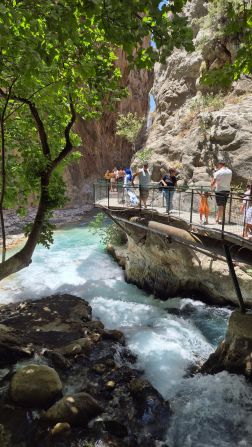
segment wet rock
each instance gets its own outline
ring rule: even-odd
[[[125,339],[124,335],[121,331],[115,330],[105,330],[103,334],[103,339],[114,340],[112,341],[117,341],[124,344],[125,343]]]
[[[81,426],[86,426],[89,421],[95,417],[103,412],[103,409],[99,403],[90,395],[86,393],[79,393],[67,396],[66,396],[61,399],[48,409],[46,413],[43,415],[42,420],[50,424],[52,423],[65,422],[69,423],[72,426],[80,425]]]
[[[3,447],[11,447],[10,440],[10,436],[5,430],[2,424],[0,424],[0,446]]]
[[[43,355],[51,361],[52,365],[56,368],[63,369],[67,369],[71,367],[71,362],[64,357],[65,356],[61,354],[52,350],[44,350],[43,353]]]
[[[0,369],[0,382],[4,380],[10,373],[10,369],[4,368],[5,369]]]
[[[81,338],[77,340],[75,340],[71,343],[68,345],[58,349],[58,352],[63,355],[67,357],[71,357],[75,355],[83,353],[87,356],[90,352],[93,344],[90,338],[86,337],[87,338]]]
[[[57,397],[59,396],[62,390],[62,384],[58,375],[55,370],[45,365],[30,364],[30,365],[24,367],[17,371],[13,377],[10,384],[10,397],[12,401],[24,406],[38,408],[45,407]]]
[[[200,370],[200,372],[214,374],[224,370],[234,373],[242,374],[252,380],[252,313],[242,314],[239,310],[235,310],[231,315],[226,336],[223,342],[219,345],[217,349],[204,364]]]
[[[65,422],[61,422],[56,424],[55,425],[52,429],[51,432],[53,436],[65,434],[70,431],[71,427],[69,423]]]

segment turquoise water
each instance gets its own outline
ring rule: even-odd
[[[242,377],[231,375],[225,372],[212,376],[189,376],[188,371],[196,364],[201,364],[224,337],[230,309],[210,307],[201,302],[186,298],[176,298],[163,302],[124,281],[123,272],[117,265],[104,251],[97,236],[91,235],[85,222],[77,227],[58,230],[55,234],[55,242],[50,251],[40,246],[36,249],[31,266],[1,282],[1,304],[27,299],[34,299],[60,292],[71,293],[84,298],[92,305],[94,317],[101,319],[108,328],[119,328],[125,333],[130,349],[137,355],[139,367],[144,369],[146,376],[165,398],[170,400],[173,411],[173,417],[167,425],[167,442],[170,447],[232,447],[252,445],[252,397],[251,388]]]

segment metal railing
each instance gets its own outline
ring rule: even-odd
[[[226,204],[223,208],[224,216],[221,223],[216,223],[216,219],[217,207],[215,193],[210,191],[208,187],[197,187],[184,189],[179,187],[170,195],[155,184],[148,187],[147,210],[167,215],[168,221],[171,216],[180,218],[192,225],[218,230],[223,233],[225,232],[234,234],[241,237],[247,237],[250,239],[246,222],[246,217],[250,202],[244,199],[244,195],[231,190],[228,196]],[[124,186],[119,182],[112,191],[109,181],[107,184],[102,182],[94,185],[94,201],[96,205],[104,206],[108,208],[119,209],[131,208],[144,209],[144,203],[140,196],[139,186]],[[199,210],[202,194],[207,191],[207,200],[209,209],[208,220],[207,224],[204,214],[201,222]]]

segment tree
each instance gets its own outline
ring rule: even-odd
[[[3,255],[0,267],[0,279],[29,265],[36,243],[44,243],[47,247],[52,241],[52,228],[49,222],[51,211],[64,203],[64,185],[61,172],[66,164],[79,154],[74,153],[74,147],[78,142],[73,130],[75,119],[80,116],[87,120],[97,118],[106,108],[110,108],[126,94],[120,86],[121,73],[116,64],[115,50],[120,46],[127,53],[129,61],[133,66],[140,68],[151,68],[155,60],[164,60],[174,47],[183,45],[188,51],[192,49],[192,34],[186,23],[186,18],[179,15],[186,0],[176,0],[159,9],[159,0],[131,0],[126,3],[119,0],[36,0],[2,0],[0,6],[0,108],[1,148],[1,175],[0,214],[3,243]],[[38,205],[36,216],[31,226],[26,229],[28,238],[23,248],[17,253],[6,260],[5,255],[6,248],[4,220],[4,208],[18,205],[20,213],[24,212],[28,197],[32,193],[37,195]],[[143,39],[149,35],[156,43],[156,48],[144,46]],[[168,9],[173,12],[173,20],[169,19]]]
[[[116,135],[120,136],[126,139],[126,140],[132,144],[132,153],[136,152],[135,151],[135,143],[141,129],[145,120],[145,117],[138,117],[137,113],[132,113],[130,111],[127,115],[122,114],[118,114],[118,119],[116,123]]]
[[[211,29],[211,33],[216,45],[221,45],[224,47],[227,42],[235,44],[237,48],[235,55],[226,50],[229,54],[228,61],[221,67],[206,71],[202,79],[202,83],[213,87],[228,88],[233,81],[238,79],[243,75],[250,75],[252,72],[252,4],[251,0],[212,0],[208,4],[208,14],[203,19],[203,27]]]

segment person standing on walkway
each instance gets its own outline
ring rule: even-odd
[[[176,169],[170,168],[166,174],[164,169],[161,170],[162,176],[160,183],[162,190],[166,203],[166,212],[168,213],[172,210],[173,206],[173,197],[175,192],[175,188],[177,183],[176,173]]]
[[[226,167],[226,164],[224,160],[219,160],[217,164],[217,170],[214,174],[211,183],[211,189],[215,189],[215,193],[217,208],[216,218],[216,222],[222,224],[224,212],[230,191],[230,186],[232,178],[232,171]]]
[[[132,184],[133,187],[134,185],[134,180],[137,176],[139,178],[139,182],[140,202],[140,207],[141,207],[143,202],[144,208],[147,208],[147,202],[146,204],[149,195],[149,191],[150,177],[151,179],[150,173],[148,168],[148,164],[146,161],[143,165],[143,168],[133,175]]]

